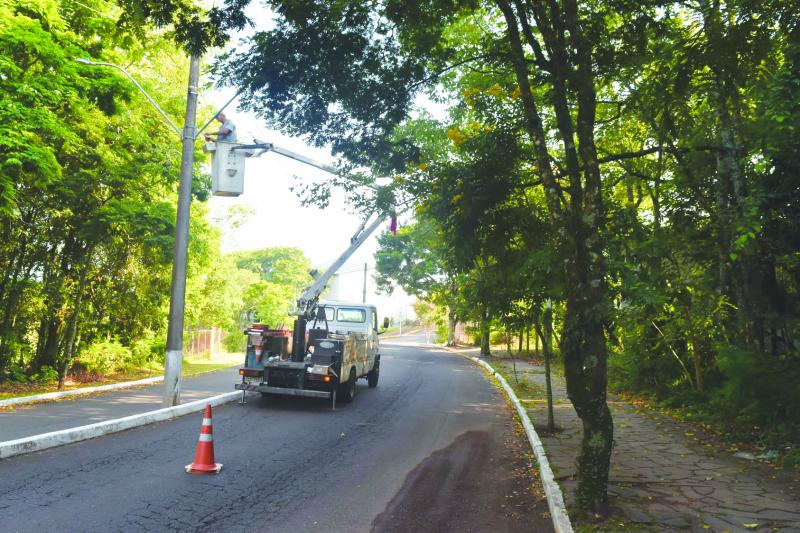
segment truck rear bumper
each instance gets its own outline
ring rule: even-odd
[[[320,398],[330,398],[332,393],[328,391],[322,391],[302,389],[278,387],[274,387],[262,384],[235,383],[235,389],[239,390],[268,393],[281,395]]]

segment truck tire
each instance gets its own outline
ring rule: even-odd
[[[356,381],[357,381],[355,369],[351,368],[348,381],[341,385],[337,395],[342,403],[350,403],[354,399],[356,392]]]
[[[377,387],[379,379],[380,366],[380,362],[376,361],[374,366],[372,370],[367,374],[367,379],[369,387],[373,388]]]

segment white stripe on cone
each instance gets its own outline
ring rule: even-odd
[[[211,434],[200,434],[199,438],[199,442],[213,442],[213,435]]]

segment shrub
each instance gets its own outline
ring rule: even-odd
[[[795,353],[776,356],[763,353],[752,352],[725,345],[719,347],[717,363],[724,377],[724,384],[714,392],[713,404],[727,421],[740,424],[755,425],[766,428],[784,424],[795,425],[800,424],[800,412],[797,408],[800,403],[800,354]]]
[[[30,376],[29,380],[32,382],[43,383],[54,381],[58,379],[58,371],[54,368],[50,366],[43,366],[39,372],[34,374]]]
[[[19,383],[24,383],[28,382],[29,378],[26,372],[24,367],[12,363],[7,369],[5,373],[5,379],[10,380],[8,381]]]
[[[104,374],[119,371],[132,363],[133,355],[130,349],[124,346],[115,339],[95,342],[83,349],[75,360],[88,371],[99,374]]]
[[[493,330],[490,334],[490,344],[495,345],[506,345],[508,339],[510,334],[503,330]]]
[[[242,330],[236,329],[235,330],[227,331],[223,339],[224,350],[230,353],[243,352],[246,348],[246,337],[242,332]]]
[[[157,367],[163,364],[166,353],[166,341],[162,338],[158,338],[150,331],[147,329],[142,337],[132,342],[130,347],[131,355],[130,360],[126,362],[125,369],[138,368]]]

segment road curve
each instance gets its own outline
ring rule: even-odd
[[[182,468],[193,459],[201,418],[190,416],[68,446],[0,461],[0,531],[176,531],[203,530],[296,532],[301,531],[550,531],[544,499],[518,473],[527,469],[526,461],[509,452],[525,449],[503,398],[481,372],[461,357],[433,347],[414,346],[420,339],[404,338],[382,344],[381,383],[372,390],[361,380],[355,402],[331,412],[322,400],[251,397],[246,405],[231,404],[214,410],[215,459],[225,465],[217,476],[188,476]]]

